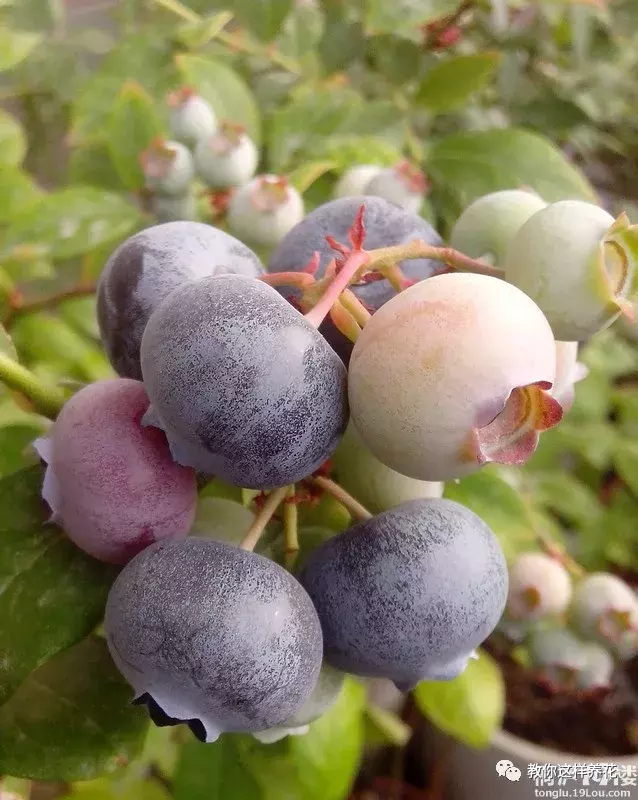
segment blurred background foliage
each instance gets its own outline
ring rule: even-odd
[[[432,186],[422,213],[445,235],[466,203],[489,191],[528,185],[550,201],[572,196],[598,201],[614,214],[626,209],[633,221],[638,220],[638,3],[629,0],[395,0],[118,0],[0,0],[0,318],[10,335],[0,334],[0,356],[17,357],[44,380],[65,390],[113,374],[100,346],[91,291],[107,256],[121,240],[153,221],[146,208],[139,154],[155,136],[167,131],[165,94],[181,85],[191,85],[210,101],[218,117],[242,123],[262,149],[260,171],[286,174],[303,194],[308,209],[329,199],[339,174],[357,162],[390,165],[406,155],[424,169]],[[638,328],[625,322],[596,337],[580,354],[590,373],[577,387],[575,404],[561,425],[544,435],[537,453],[522,471],[491,467],[446,487],[446,495],[470,506],[496,530],[509,557],[536,546],[538,534],[557,538],[588,569],[611,569],[635,582],[638,564]],[[311,726],[311,734],[266,747],[247,737],[232,737],[206,748],[178,732],[155,729],[111,737],[107,725],[88,765],[79,744],[75,762],[70,742],[79,742],[78,723],[64,708],[66,688],[52,659],[32,687],[49,686],[57,730],[45,725],[46,715],[25,721],[31,736],[61,737],[60,764],[42,771],[71,781],[112,768],[114,777],[54,786],[55,796],[93,800],[116,797],[134,800],[219,798],[338,800],[346,796],[359,766],[364,741],[405,741],[403,722],[366,703],[361,685],[351,680],[333,711]],[[484,746],[502,717],[503,695],[496,668],[484,653],[464,677],[437,693],[422,685],[416,699],[425,714],[474,746]],[[28,444],[51,424],[19,395],[0,389],[0,477],[36,462]],[[302,511],[304,525],[340,529],[348,524],[347,512],[333,501],[323,500],[318,508]],[[6,704],[0,707],[0,775],[12,745],[2,741],[2,725],[18,725],[24,711]],[[5,528],[20,501],[9,478],[0,483]],[[85,664],[88,639],[59,656]],[[210,486],[206,495],[246,500],[231,487]],[[3,791],[29,792],[26,782],[6,777]],[[212,221],[210,203],[201,191],[201,220]],[[45,784],[33,788],[34,799],[48,790]]]

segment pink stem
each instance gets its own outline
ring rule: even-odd
[[[360,268],[366,264],[369,258],[369,253],[359,250],[351,253],[347,258],[343,266],[314,308],[305,315],[306,320],[317,329],[329,313],[334,303],[348,286],[350,282]]]

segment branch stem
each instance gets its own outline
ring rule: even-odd
[[[241,548],[247,551],[252,551],[258,542],[260,537],[277,509],[284,499],[289,490],[288,485],[275,490],[269,494],[261,510],[247,531],[240,545]]]
[[[361,521],[369,520],[373,515],[363,506],[337,483],[323,476],[317,476],[310,479],[314,484],[333,496],[338,501],[350,512],[352,516]]]
[[[83,283],[68,289],[63,290],[29,301],[23,301],[19,295],[14,298],[11,304],[11,307],[4,321],[5,326],[9,325],[18,316],[29,313],[54,308],[67,299],[86,296],[95,293],[96,289],[96,283]]]
[[[43,382],[32,372],[4,353],[0,352],[0,380],[10,388],[25,396],[39,413],[53,420],[58,414],[65,402],[65,394],[57,387],[48,385]]]

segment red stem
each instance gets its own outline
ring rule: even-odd
[[[358,250],[351,253],[347,258],[341,269],[318,302],[311,311],[304,316],[312,326],[318,328],[329,313],[332,306],[349,284],[360,268],[366,264],[369,258],[369,254],[362,250]]]

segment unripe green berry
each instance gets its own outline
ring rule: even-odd
[[[406,160],[400,162],[394,166],[383,170],[373,177],[365,189],[365,194],[382,197],[407,211],[418,214],[422,205],[428,186],[428,181],[420,170]]]
[[[583,635],[595,639],[609,647],[622,659],[630,658],[638,652],[638,599],[635,593],[625,582],[613,575],[603,572],[590,574],[579,583],[575,590],[571,609],[571,613],[574,623]]]
[[[309,730],[309,725],[323,715],[333,706],[342,690],[345,677],[345,673],[331,666],[324,660],[315,688],[300,710],[280,725],[263,731],[253,733],[254,737],[264,744],[274,743],[290,735],[305,735]]]
[[[611,684],[611,680],[615,667],[615,662],[609,651],[599,644],[592,642],[583,642],[582,645],[585,657],[585,662],[578,675],[578,682],[580,687],[585,690],[592,689],[609,688]]]
[[[519,556],[510,568],[509,575],[509,589],[507,611],[510,617],[515,620],[537,620],[544,617],[563,613],[568,607],[571,597],[571,582],[568,572],[560,562],[545,553],[537,552],[529,552]]]
[[[181,195],[176,195],[154,194],[151,201],[151,205],[152,211],[158,223],[178,221],[195,221],[198,219],[196,198],[193,192],[188,192],[187,194]]]
[[[506,279],[521,289],[537,303],[551,324],[556,339],[563,341],[582,341],[609,325],[626,306],[625,298],[628,292],[638,253],[638,226],[630,226],[625,214],[615,221],[607,212],[595,205],[577,200],[567,200],[552,204],[534,214],[520,229],[509,245],[504,264]]]
[[[440,498],[443,493],[443,483],[415,480],[391,469],[376,458],[365,444],[353,424],[350,423],[332,459],[336,477],[340,485],[373,513],[378,513],[414,499],[433,497]]]
[[[574,683],[581,672],[586,666],[587,661],[582,642],[573,634],[566,629],[539,629],[532,634],[528,642],[530,657],[533,665],[538,668],[547,679],[557,685]]]
[[[188,535],[211,539],[233,545],[239,545],[248,529],[254,520],[254,514],[242,504],[226,498],[216,497],[204,497],[199,500],[194,521]]]
[[[376,165],[365,164],[355,166],[345,171],[335,185],[333,195],[335,199],[345,197],[365,195],[367,187],[371,180],[381,173],[383,168]]]
[[[216,117],[209,103],[194,91],[188,88],[184,88],[168,95],[168,103],[170,110],[170,126],[173,137],[177,140],[189,146],[193,146],[201,139],[213,134],[217,128],[217,122]]]
[[[466,208],[458,219],[451,233],[450,242],[452,247],[475,259],[481,259],[495,266],[499,266],[503,263],[507,249],[511,241],[522,225],[534,214],[547,205],[539,196],[529,191],[517,190],[505,190],[491,193],[477,199]]]
[[[163,139],[156,139],[141,156],[141,163],[147,189],[164,195],[181,196],[187,193],[191,182],[194,177],[194,166],[191,152],[182,144],[175,141],[167,141]]]
[[[247,183],[253,176],[257,167],[259,156],[257,148],[243,127],[226,122],[221,124],[219,130],[212,135],[200,139],[195,148],[194,155],[195,166],[198,176],[210,187],[216,189],[241,186]]]
[[[249,183],[237,189],[231,200],[228,210],[228,223],[230,231],[243,241],[250,242],[257,246],[274,248],[292,228],[302,220],[304,215],[304,205],[300,194],[285,178],[273,175],[262,175],[255,178]]]

